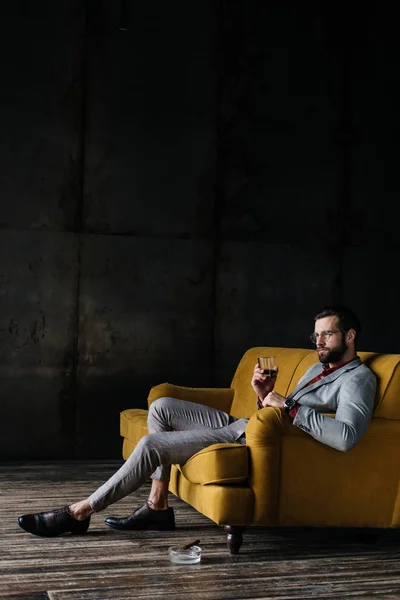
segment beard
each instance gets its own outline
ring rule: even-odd
[[[348,347],[346,343],[344,338],[344,334],[342,333],[341,343],[335,347],[328,350],[326,349],[321,349],[326,351],[322,357],[318,352],[320,362],[324,364],[328,364],[329,363],[333,364],[341,362],[346,351]]]

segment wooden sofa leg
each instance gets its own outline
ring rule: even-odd
[[[224,529],[227,534],[227,544],[230,554],[238,554],[243,541],[243,533],[247,527],[241,526],[233,526],[225,525]]]

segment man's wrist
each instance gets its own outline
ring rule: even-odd
[[[298,404],[296,400],[293,398],[288,398],[290,399],[285,399],[283,406],[284,410],[289,414],[292,409]]]
[[[299,402],[295,401],[296,402],[291,402],[290,404],[285,402],[284,408],[287,413],[293,421],[301,407],[301,405]]]

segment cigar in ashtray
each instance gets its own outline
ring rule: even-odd
[[[195,564],[200,562],[201,558],[201,547],[196,545],[201,541],[198,538],[185,544],[181,546],[169,547],[169,556],[172,563],[183,565],[190,565]]]
[[[192,547],[193,546],[197,545],[200,543],[200,539],[196,539],[180,547],[180,550],[186,550]]]

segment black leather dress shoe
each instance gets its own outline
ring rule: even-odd
[[[72,517],[69,511],[69,507],[67,506],[62,508],[47,512],[23,515],[18,518],[18,523],[21,528],[34,535],[45,537],[54,537],[69,532],[73,534],[85,534],[90,524],[90,516],[84,520],[79,521]]]
[[[170,530],[175,529],[175,522],[173,508],[171,507],[165,510],[155,510],[150,508],[146,502],[129,516],[124,518],[109,517],[105,520],[105,524],[115,529],[122,530]]]

